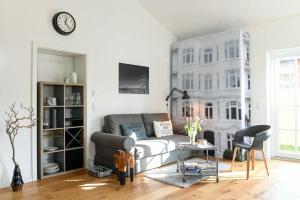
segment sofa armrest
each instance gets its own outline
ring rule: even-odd
[[[92,134],[91,139],[95,144],[95,151],[94,164],[96,165],[100,165],[105,166],[110,168],[114,168],[114,161],[113,154],[115,154],[118,150],[122,150],[131,153],[133,153],[134,148],[135,144],[135,140],[129,137],[111,134],[99,132],[96,132]]]

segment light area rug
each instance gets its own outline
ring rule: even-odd
[[[210,177],[192,176],[194,175],[186,176],[185,178],[185,182],[183,182],[183,175],[179,172],[177,172],[177,164],[176,163],[169,165],[165,166],[155,169],[145,172],[144,175],[148,178],[158,181],[176,186],[183,188],[186,188],[191,186],[194,184],[198,183],[202,180],[209,178]],[[230,169],[230,165],[224,162],[220,162],[218,163],[219,167],[219,173],[223,171],[227,171]]]

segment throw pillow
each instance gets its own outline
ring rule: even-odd
[[[124,136],[128,136],[136,140],[142,140],[147,139],[146,131],[143,123],[128,123],[124,124],[121,124],[122,135]]]
[[[171,121],[155,121],[153,122],[154,124],[154,131],[157,138],[166,136],[173,135],[173,130]]]

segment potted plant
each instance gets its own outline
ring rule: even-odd
[[[5,113],[7,117],[5,121],[6,125],[6,134],[8,135],[9,139],[12,149],[12,160],[15,166],[13,175],[11,185],[13,191],[17,191],[22,190],[23,182],[23,181],[20,169],[15,156],[16,152],[15,147],[15,138],[18,134],[20,129],[24,128],[29,129],[36,125],[36,120],[34,117],[34,113],[33,108],[29,107],[22,107],[21,105],[21,110],[25,112],[21,113],[17,110],[16,109],[15,103],[14,103],[9,107],[9,111],[5,112]]]
[[[198,132],[199,130],[199,133],[202,129],[201,125],[202,121],[197,115],[196,117],[192,118],[194,117],[187,117],[186,120],[186,125],[184,127],[185,133],[189,136],[191,144],[195,144],[195,139]]]
[[[226,149],[223,154],[223,159],[232,160],[233,154],[232,150],[230,149]]]

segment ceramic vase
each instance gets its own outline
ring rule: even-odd
[[[13,175],[11,185],[12,189],[14,192],[19,191],[21,191],[24,183],[22,177],[20,169],[18,164],[15,165],[15,166]]]

